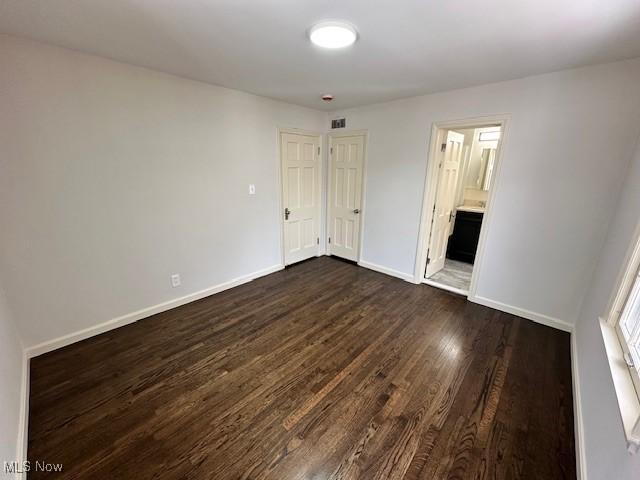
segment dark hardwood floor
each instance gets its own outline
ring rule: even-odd
[[[28,459],[64,463],[62,474],[31,474],[30,478],[119,479],[301,479],[574,479],[575,469],[569,334],[468,302],[463,298],[423,285],[412,284],[327,257],[323,257],[36,358],[31,361],[31,393]]]

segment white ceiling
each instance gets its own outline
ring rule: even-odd
[[[174,74],[311,107],[330,110],[514,78],[588,64],[640,56],[640,0],[185,0],[0,0],[0,32],[22,36]],[[309,26],[322,19],[343,19],[355,24],[361,36],[355,45],[343,51],[328,51],[312,46],[305,35]],[[322,103],[320,96],[328,92],[336,97],[331,104]]]

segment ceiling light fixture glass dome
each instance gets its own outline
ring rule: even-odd
[[[343,48],[353,44],[357,38],[357,32],[353,26],[343,21],[325,21],[317,24],[312,27],[309,33],[309,37],[312,43],[323,48],[334,49]]]

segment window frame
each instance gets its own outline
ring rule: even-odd
[[[617,280],[615,288],[607,309],[607,314],[600,319],[601,329],[621,415],[629,452],[636,453],[640,450],[640,365],[629,366],[626,356],[630,354],[630,350],[621,328],[620,322],[630,299],[631,293],[636,283],[640,281],[640,222],[636,228],[633,238],[633,242],[626,256]]]
[[[501,134],[502,133],[500,129],[496,129],[494,130],[487,130],[479,132],[478,137],[478,141],[481,142],[496,142],[500,140]],[[491,138],[486,138],[486,137],[490,137]],[[485,136],[485,138],[482,137]]]
[[[623,315],[629,306],[631,294],[636,286],[640,284],[640,268],[636,268],[634,277],[631,281],[629,285],[624,285],[624,301],[620,310],[613,311],[610,320],[613,323],[619,343],[625,356],[625,362],[628,358],[632,359],[633,365],[627,364],[637,394],[640,400],[640,373],[639,375],[640,362],[638,358],[631,353],[629,344],[622,329],[621,322]],[[635,301],[640,303],[640,298],[636,298]],[[631,335],[637,335],[634,331]]]

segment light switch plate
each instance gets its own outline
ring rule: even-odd
[[[249,194],[251,195],[255,195],[256,191],[255,186],[254,184],[250,184],[249,187]]]

